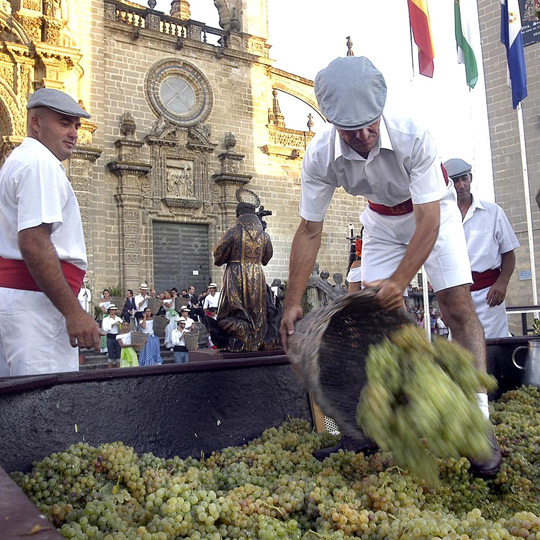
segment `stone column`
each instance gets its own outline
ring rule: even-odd
[[[172,17],[176,17],[182,20],[190,20],[191,16],[190,5],[188,0],[172,0],[170,14]]]
[[[69,178],[78,201],[84,233],[85,243],[88,260],[88,267],[87,276],[90,283],[95,283],[93,269],[93,252],[92,247],[89,243],[89,239],[94,237],[93,230],[95,222],[91,215],[91,204],[92,202],[91,193],[94,163],[100,156],[102,152],[100,149],[82,146],[77,146],[73,152],[69,161],[68,172]]]
[[[114,142],[118,153],[118,160],[108,163],[107,168],[118,177],[118,186],[116,198],[119,210],[119,232],[121,241],[120,264],[120,278],[125,288],[138,289],[142,270],[142,205],[143,201],[141,185],[152,168],[150,164],[141,162],[141,148],[145,142],[125,137]]]
[[[221,228],[224,232],[236,222],[236,206],[238,202],[236,199],[236,191],[247,184],[252,179],[251,175],[240,172],[241,165],[245,155],[237,153],[232,150],[236,144],[235,136],[231,133],[226,133],[225,140],[226,151],[218,155],[221,165],[221,169],[220,173],[212,175],[213,180],[219,188],[220,194],[220,199],[218,205],[220,209]]]

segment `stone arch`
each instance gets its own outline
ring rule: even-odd
[[[325,118],[320,111],[313,89],[313,82],[311,81],[283,71],[271,68],[270,73],[272,88],[290,95],[302,101],[314,109],[323,119]]]
[[[0,135],[5,136],[11,136],[24,137],[26,134],[26,109],[22,112],[21,105],[13,92],[1,78],[0,81],[0,121],[1,131]],[[3,132],[5,128],[7,131]]]
[[[20,23],[19,23],[12,17],[5,13],[0,11],[0,30],[9,33],[8,40],[25,45],[29,46],[33,43],[30,38]]]

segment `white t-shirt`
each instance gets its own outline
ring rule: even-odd
[[[71,263],[83,270],[87,270],[87,258],[79,206],[71,185],[65,174],[65,168],[49,149],[35,139],[27,137],[9,156],[0,170],[0,256],[5,258],[23,260],[18,245],[18,232],[44,224],[52,224],[52,233],[50,238],[60,259]]]
[[[472,271],[483,272],[487,270],[501,268],[501,255],[517,248],[520,244],[502,208],[496,204],[480,200],[473,196],[472,203],[465,216],[463,223]]]
[[[440,200],[454,190],[452,181],[447,184],[433,139],[427,131],[408,118],[395,118],[383,115],[380,122],[378,141],[366,159],[345,143],[332,125],[313,138],[306,151],[303,162],[301,177],[301,198],[299,208],[300,216],[307,220],[318,222],[323,221],[334,192],[336,188],[343,187],[348,194],[364,196],[372,202],[389,206],[394,206],[412,198],[412,203],[419,204]]]

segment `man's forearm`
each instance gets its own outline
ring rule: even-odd
[[[439,204],[437,200],[435,203],[428,203],[424,205],[415,205],[415,213],[416,227],[413,235],[406,250],[403,258],[393,275],[392,279],[400,284],[404,291],[408,285],[425,262],[430,254],[437,240],[439,229]]]
[[[312,272],[321,242],[323,222],[308,222],[303,219],[294,237],[291,248],[289,268],[289,278],[285,300],[285,307],[300,304],[304,292],[309,278]]]
[[[42,291],[64,316],[75,309],[82,309],[76,297],[64,277],[56,251],[50,240],[51,229],[49,225],[43,225],[21,231],[18,236],[19,247],[23,258],[32,276]]]
[[[515,253],[512,249],[511,251],[501,254],[501,273],[498,279],[502,281],[507,285],[509,283],[512,273],[514,272],[516,259]]]

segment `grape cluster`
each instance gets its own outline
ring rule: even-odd
[[[30,473],[13,473],[12,477],[66,538],[109,540],[211,540],[230,539],[351,540],[357,538],[367,540],[540,539],[540,393],[536,388],[525,387],[508,393],[492,405],[492,417],[503,454],[502,470],[494,480],[486,481],[470,475],[470,462],[465,457],[433,458],[440,480],[436,488],[397,465],[391,453],[381,451],[371,456],[340,451],[320,462],[311,456],[315,449],[335,443],[335,437],[312,432],[307,422],[295,419],[265,431],[260,437],[241,447],[230,447],[200,459],[160,458],[149,453],[138,456],[134,449],[117,442],[94,447],[79,443],[36,464]]]
[[[395,463],[423,477],[429,485],[437,485],[438,471],[434,455],[442,458],[466,456],[478,460],[484,459],[490,455],[486,421],[476,402],[476,392],[483,387],[493,390],[496,384],[493,378],[475,369],[473,355],[457,344],[439,338],[432,345],[418,326],[406,325],[379,344],[371,347],[366,362],[368,382],[362,390],[357,411],[357,421],[363,431],[373,439],[381,449],[392,452]]]

